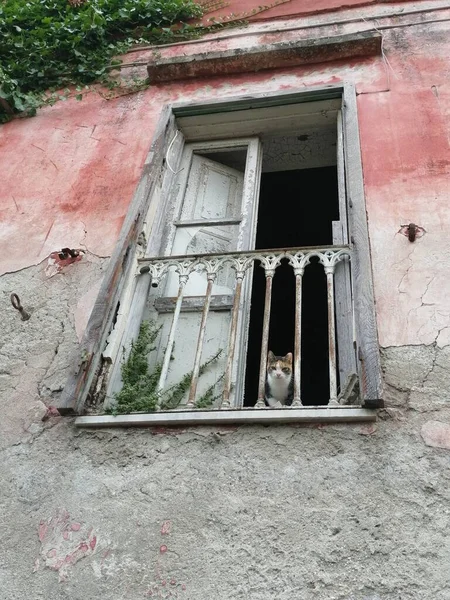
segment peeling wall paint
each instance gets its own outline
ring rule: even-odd
[[[166,102],[214,99],[262,91],[271,92],[344,81],[355,83],[357,91],[364,177],[372,251],[380,343],[384,346],[424,343],[446,345],[450,338],[450,312],[446,301],[450,291],[447,273],[449,202],[448,174],[450,167],[449,85],[445,74],[450,45],[450,25],[446,22],[383,31],[383,46],[386,59],[373,58],[276,71],[152,87],[144,92],[108,101],[89,93],[81,103],[72,100],[41,111],[37,118],[13,122],[1,128],[0,141],[3,156],[0,189],[2,216],[0,266],[2,272],[13,271],[39,262],[63,247],[81,248],[99,256],[110,255],[128,206],[138,181],[159,112]],[[412,245],[398,231],[402,225],[412,221],[420,225],[428,232]]]
[[[273,22],[315,26],[298,36],[326,35],[399,24],[398,17],[366,22],[370,15],[435,7],[440,10],[406,18],[443,22],[382,29],[384,57],[159,86],[111,101],[94,94],[41,110],[36,118],[17,120],[0,128],[0,246],[2,329],[0,340],[0,535],[3,551],[0,557],[1,599],[51,598],[131,600],[142,598],[281,600],[446,600],[450,584],[447,534],[449,523],[448,459],[450,416],[450,284],[448,279],[450,248],[450,89],[448,78],[450,43],[450,14],[443,2],[402,3],[398,5],[379,4],[312,17]],[[60,418],[50,407],[62,388],[143,165],[161,107],[168,102],[225,98],[241,94],[289,90],[345,81],[356,84],[364,176],[387,407],[373,426],[341,425],[175,429],[132,431],[76,431],[70,418]],[[261,43],[262,36],[283,38],[284,33],[269,33],[271,21],[260,21],[243,30],[227,30],[217,47]],[[10,293],[17,293],[31,318],[24,322],[10,304]],[[412,243],[400,228],[412,221],[425,231]],[[80,250],[80,259],[68,260],[59,256],[63,248]],[[294,0],[276,10],[302,10]],[[328,24],[338,17],[349,22],[346,26]]]
[[[292,16],[317,14],[337,11],[351,7],[363,7],[382,3],[385,0],[345,0],[345,3],[341,0],[280,0],[261,5],[253,0],[227,0],[225,6],[207,14],[203,21],[207,22],[211,18],[218,19],[231,14],[242,15],[251,22],[262,20],[264,21],[269,20],[271,21]]]
[[[60,582],[68,578],[69,571],[77,562],[93,553],[96,547],[97,539],[91,528],[86,529],[82,523],[71,521],[69,513],[61,509],[57,514],[46,520],[40,521],[38,535],[41,546],[41,558],[36,559],[34,573],[40,568],[41,562],[43,566],[58,572]]]

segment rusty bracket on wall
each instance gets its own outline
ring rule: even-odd
[[[66,247],[61,249],[62,250],[58,253],[58,257],[62,260],[65,260],[70,257],[71,258],[75,258],[79,256],[81,251],[77,250]]]
[[[400,233],[406,236],[410,242],[415,242],[416,239],[422,237],[426,231],[424,228],[419,226],[412,222],[408,224],[402,225],[398,233]]]

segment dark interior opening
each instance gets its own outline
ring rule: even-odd
[[[336,167],[317,168],[266,173],[262,174],[256,241],[256,249],[332,245],[332,221],[339,219],[337,176]],[[322,265],[313,263],[304,270],[302,295],[301,396],[304,405],[319,405],[328,403],[329,397],[326,279]],[[291,266],[283,264],[277,268],[273,283],[272,307],[269,334],[269,349],[276,355],[284,355],[294,350],[295,279]],[[254,270],[251,305],[244,399],[244,406],[253,406],[257,399],[265,290],[264,270],[256,265]]]

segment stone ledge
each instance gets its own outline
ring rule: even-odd
[[[340,422],[370,422],[376,420],[376,411],[358,407],[335,406],[337,407],[314,407],[271,409],[252,409],[198,410],[174,410],[169,412],[141,413],[114,416],[110,415],[84,416],[76,418],[75,423],[77,427],[97,428],[99,427],[174,426],[245,424],[313,423]]]
[[[154,83],[202,77],[233,74],[258,71],[277,68],[283,68],[360,57],[380,55],[381,51],[382,37],[380,33],[371,31],[318,39],[310,39],[259,45],[248,48],[239,48],[222,51],[200,52],[196,54],[152,58],[147,66],[150,83]]]

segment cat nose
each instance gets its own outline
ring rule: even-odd
[[[281,377],[281,373],[276,373],[276,377],[279,378]]]

